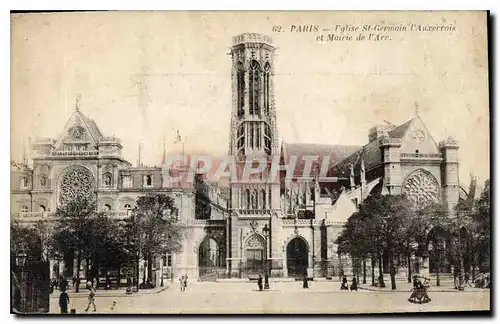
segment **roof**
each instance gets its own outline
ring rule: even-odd
[[[382,158],[379,146],[379,138],[377,138],[362,147],[331,168],[330,173],[331,176],[345,177],[349,177],[351,165],[354,165],[354,172],[357,176],[360,172],[361,164],[361,160],[363,160],[365,166],[365,170],[369,170],[381,164],[382,162]],[[390,138],[396,138],[400,139],[404,137],[411,124],[415,118],[412,119],[395,128],[387,133]]]
[[[90,133],[96,141],[97,143],[102,136],[103,138],[103,136],[96,123],[94,120],[89,118],[82,113],[81,112],[79,109],[78,112],[86,124]]]
[[[325,156],[329,157],[329,165],[334,165],[338,162],[343,160],[361,147],[358,145],[328,145],[320,144],[298,143],[283,143],[282,148],[282,152],[283,162],[286,164],[291,156],[297,156],[297,162],[294,174],[295,177],[299,177],[303,175],[303,171],[305,162],[301,159],[305,156],[318,156],[318,159],[313,162],[313,167],[316,166],[321,167]]]

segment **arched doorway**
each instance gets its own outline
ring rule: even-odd
[[[198,255],[199,277],[200,280],[213,280],[217,278],[218,273],[221,268],[224,268],[224,255],[221,251],[217,242],[211,237],[207,236],[201,243],[199,248]]]
[[[301,237],[296,237],[289,242],[287,246],[287,265],[288,277],[293,277],[298,278],[303,276],[308,267],[308,247],[306,242]]]
[[[252,277],[264,273],[264,261],[266,257],[265,252],[265,243],[263,239],[258,235],[252,235],[246,242],[245,247],[246,269],[247,275]]]

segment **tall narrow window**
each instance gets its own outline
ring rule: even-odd
[[[272,191],[270,187],[268,193],[269,197],[268,202],[269,208],[272,208]]]
[[[267,117],[269,115],[270,97],[269,95],[270,91],[270,77],[271,67],[268,61],[265,65],[264,68],[264,73],[263,77],[264,81],[264,87],[263,91],[264,99],[263,97],[264,103],[264,113]]]
[[[262,195],[262,206],[261,204],[262,209],[266,209],[267,208],[266,203],[266,193],[265,189],[262,189],[261,193]]]
[[[253,190],[252,193],[252,209],[258,209],[258,192],[257,190]]]
[[[254,148],[254,125],[253,123],[249,123],[248,125],[249,137],[249,147]]]
[[[240,117],[244,115],[244,101],[245,79],[245,75],[243,67],[243,63],[239,62],[237,68],[237,101],[238,117]]]
[[[269,126],[270,125],[265,124],[264,129],[264,148],[265,152],[269,155],[271,154],[271,130]]]
[[[248,190],[247,188],[245,192],[246,198],[246,209],[250,209],[251,207],[251,196],[249,188]]]
[[[259,113],[259,106],[258,102],[259,98],[258,99],[260,87],[260,66],[258,62],[254,60],[250,61],[249,83],[249,111],[250,115],[255,115]]]
[[[41,187],[45,187],[47,183],[47,179],[45,175],[42,175],[40,178],[40,185]]]
[[[240,154],[240,153],[244,155],[245,153],[245,142],[244,129],[245,125],[243,124],[241,124],[238,129],[237,136],[237,153]]]
[[[255,125],[256,129],[256,146],[257,148],[261,148],[261,124],[257,124]]]

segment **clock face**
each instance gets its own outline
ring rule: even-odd
[[[425,139],[425,134],[424,132],[420,130],[415,130],[412,135],[413,139],[419,143],[423,142]]]

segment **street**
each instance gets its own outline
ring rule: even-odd
[[[159,314],[163,313],[178,314],[209,313],[213,314],[222,313],[240,314],[279,313],[323,313],[372,313],[395,312],[420,312],[484,310],[490,310],[490,290],[470,289],[464,292],[448,291],[429,291],[429,295],[432,300],[429,304],[411,304],[407,300],[411,292],[399,291],[393,292],[388,289],[381,291],[361,290],[356,292],[346,291],[340,291],[339,282],[319,281],[310,283],[310,289],[302,289],[302,282],[271,282],[271,290],[259,292],[255,283],[229,283],[199,282],[189,283],[186,292],[180,292],[178,285],[174,285],[163,291],[153,294],[126,295],[122,290],[111,295],[98,291],[96,297],[97,312],[92,312],[93,308],[89,309],[89,314],[146,314],[150,313]],[[71,304],[78,314],[85,313],[87,298],[80,296],[73,298],[70,292]],[[51,313],[59,313],[58,298],[51,298]],[[112,310],[113,302],[117,305]]]

